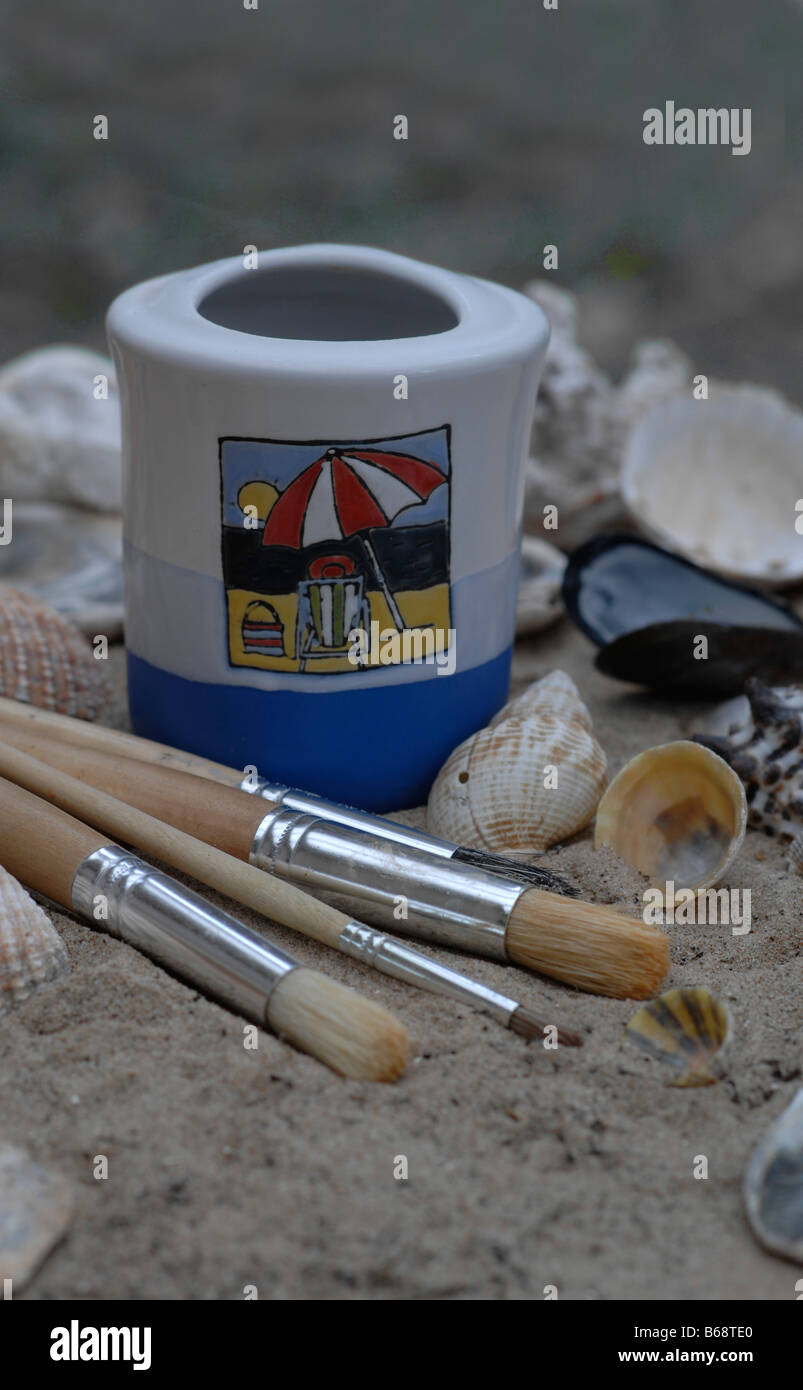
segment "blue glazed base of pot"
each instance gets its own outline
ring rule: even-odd
[[[134,732],[236,768],[256,764],[262,776],[367,810],[381,812],[425,803],[433,779],[453,747],[486,723],[507,699],[512,653],[511,646],[493,660],[467,671],[413,683],[322,695],[192,681],[166,672],[129,652],[128,657],[129,705]]]

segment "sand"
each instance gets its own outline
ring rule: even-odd
[[[417,1054],[402,1082],[388,1088],[344,1081],[266,1033],[255,1052],[243,1049],[243,1023],[124,945],[54,913],[70,954],[72,973],[0,1020],[0,1138],[18,1144],[71,1179],[76,1205],[71,1228],[22,1296],[32,1299],[239,1299],[254,1284],[261,1299],[542,1299],[549,1284],[565,1299],[790,1299],[800,1270],[758,1248],[745,1222],[741,1178],[753,1145],[801,1086],[801,881],[788,875],[774,843],[751,831],[729,876],[730,886],[752,889],[753,930],[737,938],[725,927],[674,927],[669,985],[706,984],[730,1005],[736,1026],[726,1080],[702,1090],[667,1089],[657,1064],[621,1041],[635,1004],[584,995],[512,968],[459,958],[478,977],[585,1033],[585,1048],[546,1053],[465,1008],[409,990],[271,925],[265,930],[295,954],[393,1008],[409,1027]],[[573,674],[614,772],[641,748],[687,734],[698,725],[702,706],[669,704],[612,682],[593,671],[591,645],[565,622],[517,647],[514,690],[557,665]],[[602,902],[637,901],[641,882],[609,853],[595,854],[586,833],[548,855],[548,864],[575,876],[586,894]],[[108,722],[125,726],[122,652],[111,652],[117,695]],[[93,1159],[103,1153],[109,1159],[107,1180],[93,1178]],[[692,1177],[698,1155],[708,1159],[708,1179]],[[393,1177],[399,1155],[407,1156],[408,1180]]]

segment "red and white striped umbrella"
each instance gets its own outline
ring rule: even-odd
[[[306,467],[280,495],[269,514],[262,537],[262,545],[302,548],[321,542],[340,539],[378,527],[388,526],[405,508],[423,503],[445,480],[444,474],[433,464],[412,456],[377,450],[329,448],[325,455]]]

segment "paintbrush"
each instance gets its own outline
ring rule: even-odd
[[[460,1000],[490,1015],[504,1026],[527,1038],[543,1035],[546,1028],[557,1026],[543,1021],[516,1000],[436,962],[405,944],[352,918],[295,887],[234,858],[221,847],[210,845],[178,828],[5,743],[0,743],[0,774],[102,830],[177,868],[238,902],[384,973],[429,991]],[[572,1031],[556,1029],[557,1042],[568,1045],[582,1045],[582,1039]],[[142,764],[117,758],[116,764],[129,764],[135,775],[145,770]],[[122,767],[114,785],[127,781],[128,767]],[[208,784],[202,779],[190,779],[204,789]]]
[[[0,719],[21,726],[33,724],[63,736],[66,742],[191,772],[220,784],[256,795],[276,805],[384,838],[409,850],[482,869],[518,883],[534,886],[566,896],[578,896],[578,890],[564,876],[538,866],[526,864],[483,850],[462,847],[391,819],[335,803],[318,796],[261,778],[254,771],[246,773],[169,746],[8,698],[0,698]]]
[[[237,857],[315,890],[358,896],[363,916],[368,905],[396,916],[396,930],[520,965],[593,992],[620,997],[642,998],[651,995],[668,969],[668,939],[661,933],[606,906],[593,905],[500,880],[495,874],[429,857],[423,867],[417,854],[372,836],[279,807],[272,811],[239,791],[222,789],[212,804],[205,779],[170,768],[68,747],[39,731],[0,724],[2,736],[26,749],[30,762],[37,757],[70,774],[73,801],[55,800],[92,820],[90,796],[77,805],[75,787],[80,781],[104,794],[121,792],[127,802]],[[0,771],[17,780],[11,747],[0,745]],[[124,836],[115,821],[105,827]]]
[[[305,967],[226,913],[76,819],[14,783],[0,778],[0,857],[5,868],[50,901],[138,949],[238,1013],[277,1033],[345,1077],[390,1082],[404,1073],[409,1049],[406,1030],[390,1012],[316,971]]]

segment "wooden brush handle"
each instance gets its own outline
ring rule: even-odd
[[[72,883],[78,866],[87,856],[108,843],[109,837],[87,826],[78,820],[10,781],[0,778],[0,861],[9,872],[32,888],[68,909],[72,907],[71,893]]]
[[[106,833],[108,839],[119,840],[187,874],[232,899],[332,947],[339,948],[340,932],[351,919],[345,914],[250,864],[244,863],[131,806],[52,767],[7,744],[0,744],[0,774]]]
[[[131,733],[114,729],[51,711],[23,702],[0,697],[0,722],[17,727],[42,731],[73,745],[125,756],[143,762],[157,764],[193,773],[231,787],[239,788],[243,776],[243,772],[172,747],[139,737]]]
[[[257,827],[273,803],[221,784],[210,785],[208,779],[158,763],[148,763],[95,749],[65,744],[48,729],[41,729],[33,723],[10,727],[0,723],[0,738],[29,755],[180,829],[192,836],[247,861]]]

